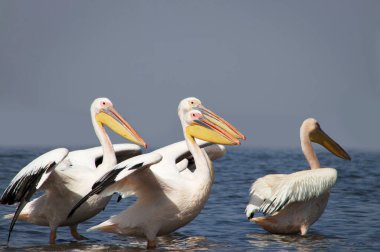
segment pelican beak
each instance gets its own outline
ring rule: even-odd
[[[106,125],[112,130],[116,133],[123,137],[132,142],[140,145],[146,148],[147,148],[147,145],[143,139],[136,131],[133,127],[129,125],[116,110],[112,107],[108,107],[108,108],[103,109],[98,113],[95,116],[98,123],[102,125]]]
[[[197,120],[194,120],[192,125],[188,126],[185,133],[191,136],[208,142],[226,145],[240,145],[240,142],[237,137],[228,132],[227,129],[230,129],[230,124],[224,120],[220,120],[221,118],[211,111],[207,110],[210,114],[204,115],[202,112],[202,116]]]
[[[246,140],[246,139],[245,135],[244,135],[228,122],[221,117],[217,115],[210,110],[206,108],[202,105],[198,105],[196,109],[198,109],[204,116],[206,118],[210,121],[222,128],[226,131],[231,135],[238,139]]]
[[[310,134],[310,140],[323,146],[333,154],[345,160],[351,160],[351,159],[348,153],[337,143],[331,138],[320,128]]]

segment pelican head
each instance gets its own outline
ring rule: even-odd
[[[319,124],[316,119],[312,118],[307,118],[303,123],[301,127],[301,135],[303,131],[304,132],[308,132],[309,138],[312,142],[320,144],[336,156],[346,160],[351,160],[351,159],[348,153],[337,143],[324,132],[321,128]]]
[[[147,145],[143,139],[128,122],[124,119],[122,117],[116,110],[113,106],[112,102],[107,98],[98,98],[93,101],[91,108],[91,113],[97,124],[102,127],[105,125],[107,126],[116,133],[123,137],[132,142],[140,145],[147,148]]]
[[[245,135],[244,135],[228,122],[208,109],[203,106],[200,100],[194,97],[188,97],[190,98],[186,98],[181,101],[178,108],[178,112],[179,116],[184,115],[191,110],[195,109],[201,112],[204,118],[223,129],[232,136],[237,139],[241,139],[245,140],[246,139]]]
[[[219,144],[230,145],[240,145],[240,142],[238,138],[230,133],[228,132],[234,131],[230,128],[230,124],[226,124],[224,120],[222,121],[219,116],[212,112],[206,113],[198,107],[190,109],[188,101],[193,101],[189,98],[181,101],[178,111],[179,116],[181,119],[182,125],[186,136],[187,136],[191,139],[197,138],[205,141]],[[212,113],[212,118],[209,113]]]

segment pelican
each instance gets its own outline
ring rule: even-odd
[[[121,193],[124,197],[132,193],[137,196],[137,201],[127,209],[90,229],[126,235],[147,237],[147,249],[156,247],[156,237],[170,233],[192,221],[202,210],[209,196],[214,177],[214,172],[212,163],[205,151],[200,148],[195,139],[203,140],[207,142],[226,145],[240,145],[239,139],[245,138],[241,133],[225,120],[204,107],[198,99],[191,97],[181,101],[178,108],[178,114],[182,125],[185,143],[177,143],[157,150],[153,152],[162,155],[162,160],[148,169],[140,169],[140,172],[129,173],[117,168],[109,172],[94,184],[93,190],[82,199],[73,209],[70,214],[74,213],[81,204],[94,195],[111,195],[115,192]],[[187,166],[181,158],[188,155],[188,150],[192,155],[196,169],[186,169],[181,172],[178,166]],[[219,156],[222,149],[213,151]]]
[[[337,179],[337,171],[332,168],[321,168],[320,164],[311,144],[311,142],[317,143],[323,146],[333,154],[345,160],[351,160],[350,156],[333,140],[322,130],[318,122],[312,118],[308,118],[302,124],[300,130],[301,147],[311,170],[305,170],[289,174],[273,174],[267,175],[256,180],[253,184],[250,191],[250,199],[246,209],[246,216],[252,221],[258,224],[264,229],[271,233],[282,234],[289,234],[300,233],[305,236],[310,226],[320,218],[328,202],[330,191]],[[255,212],[262,212],[267,216],[261,217],[254,217]]]
[[[105,125],[121,136],[135,143],[147,147],[146,143],[139,135],[120,115],[115,109],[111,101],[106,98],[98,98],[93,101],[90,109],[92,122],[95,132],[101,144],[101,149],[100,147],[70,152],[65,148],[61,148],[50,151],[35,159],[20,171],[13,179],[1,197],[0,203],[11,205],[20,202],[15,214],[5,215],[6,218],[12,219],[9,231],[8,242],[14,225],[17,219],[39,225],[50,227],[50,244],[55,243],[57,227],[69,226],[73,237],[78,240],[86,239],[77,232],[78,224],[94,216],[104,209],[111,197],[94,197],[83,206],[70,219],[66,219],[70,210],[78,200],[91,191],[92,184],[110,170],[117,164],[117,158],[112,144],[105,130]],[[125,144],[115,146],[120,161],[140,154],[140,148],[134,144]],[[38,189],[46,193],[31,201],[29,200]]]

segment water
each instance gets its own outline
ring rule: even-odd
[[[242,147],[229,148],[226,156],[215,163],[216,180],[208,202],[199,216],[189,224],[170,235],[159,238],[158,250],[191,250],[240,251],[285,251],[289,250],[312,251],[354,251],[377,250],[380,246],[379,232],[380,226],[380,153],[372,152],[348,151],[352,158],[351,162],[341,160],[323,150],[317,152],[323,167],[335,167],[338,171],[338,180],[332,191],[328,205],[322,217],[311,227],[307,236],[291,235],[272,235],[247,220],[244,211],[248,198],[248,191],[251,184],[255,179],[269,173],[288,173],[306,168],[306,163],[300,150],[278,150],[250,149]],[[85,235],[90,240],[77,242],[70,235],[67,227],[58,229],[57,245],[52,246],[48,245],[49,228],[20,222],[15,225],[9,249],[5,247],[9,220],[0,219],[0,250],[19,251],[62,251],[66,250],[77,251],[138,251],[145,250],[146,242],[140,239],[98,232],[84,232],[88,228],[97,224],[125,208],[133,199],[129,199],[116,203],[115,197],[105,210],[95,217],[79,225],[79,232]],[[47,149],[0,149],[0,167],[2,171],[0,179],[0,191],[2,192],[19,169]],[[16,207],[0,205],[0,216],[13,212]]]

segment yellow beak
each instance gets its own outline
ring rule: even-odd
[[[140,145],[146,148],[147,148],[147,145],[141,136],[137,133],[135,129],[129,125],[113,107],[109,107],[105,109],[103,109],[95,116],[98,123],[102,125],[106,125],[112,130],[116,133],[123,137],[132,142]]]
[[[319,128],[317,130],[310,134],[310,140],[323,146],[333,154],[343,159],[347,160],[351,160],[351,159],[349,155],[342,147],[326,134],[323,130]]]
[[[203,116],[199,120],[195,120],[194,123],[186,128],[186,132],[189,136],[197,138],[208,142],[227,145],[240,145],[240,142],[237,137],[230,133],[231,131],[231,126],[233,126],[214,113],[207,109],[208,113],[205,115],[202,113],[206,113],[200,110]],[[228,128],[230,132],[227,131]]]
[[[206,118],[213,123],[224,129],[226,131],[231,135],[238,139],[241,139],[246,140],[246,139],[245,135],[244,135],[228,122],[227,121],[210,110],[201,105],[200,105],[195,109],[197,109],[200,111],[201,111],[205,118]]]

